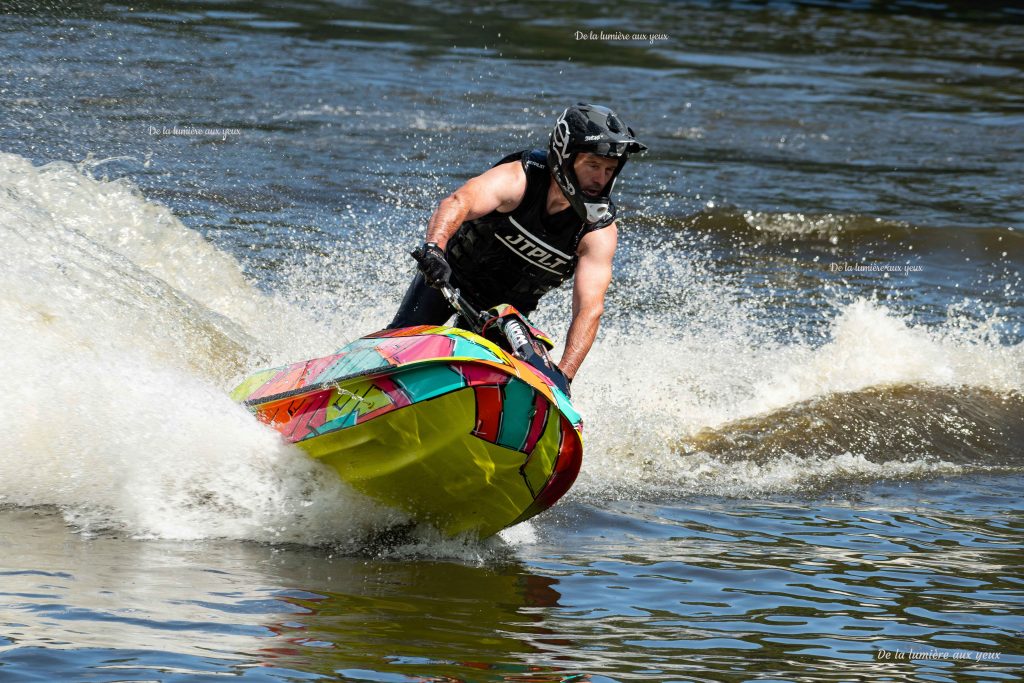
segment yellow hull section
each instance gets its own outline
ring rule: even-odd
[[[491,443],[474,436],[476,404],[472,388],[465,388],[376,418],[357,429],[344,429],[296,444],[310,455],[336,470],[341,478],[356,489],[381,502],[407,512],[418,522],[425,522],[452,536],[467,533],[483,538],[494,534],[519,520],[548,480],[559,452],[560,419],[549,419],[544,434],[531,455]]]

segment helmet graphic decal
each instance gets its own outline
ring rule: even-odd
[[[558,119],[554,130],[552,134],[551,143],[552,148],[558,156],[560,160],[564,161],[568,155],[568,147],[570,140],[570,134],[569,125],[565,118],[566,110]]]

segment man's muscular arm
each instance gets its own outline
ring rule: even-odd
[[[559,364],[560,369],[572,380],[595,340],[604,306],[605,295],[612,276],[612,263],[617,243],[617,225],[613,223],[607,227],[590,233],[581,240],[578,252],[579,259],[574,279],[572,321],[567,335],[565,349]]]
[[[521,164],[513,162],[499,165],[470,180],[450,195],[440,202],[429,221],[426,237],[426,242],[436,242],[443,250],[448,241],[464,221],[481,217],[497,209],[507,213],[518,205],[526,191],[526,176]]]

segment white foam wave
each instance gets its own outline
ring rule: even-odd
[[[345,542],[397,518],[343,487],[335,475],[286,444],[213,385],[170,367],[155,365],[143,354],[67,353],[58,339],[16,339],[5,333],[0,338],[5,347],[4,376],[16,378],[15,403],[24,410],[4,428],[4,456],[0,463],[0,501],[21,505],[55,505],[61,507],[70,521],[87,529],[118,529],[134,535],[181,539],[220,537],[310,543]]]
[[[764,463],[749,459],[725,461],[705,453],[680,454],[674,459],[661,462],[655,467],[649,468],[649,487],[642,493],[678,494],[683,492],[731,496],[754,496],[813,491],[841,482],[842,487],[854,482],[869,482],[884,479],[907,480],[939,475],[955,475],[964,471],[963,467],[946,461],[929,459],[916,459],[905,461],[873,462],[862,454],[848,452],[804,458],[786,453]]]
[[[0,154],[0,239],[10,255],[0,270],[0,346],[0,373],[13,389],[14,415],[0,439],[0,497],[8,503],[61,505],[71,519],[88,527],[119,527],[136,534],[178,538],[227,537],[308,542],[341,541],[396,519],[343,487],[228,400],[224,392],[238,375],[258,364],[256,356],[279,363],[322,354],[385,323],[408,273],[387,256],[401,245],[335,244],[336,252],[292,263],[284,293],[264,296],[247,282],[239,263],[182,225],[166,208],[147,200],[126,181],[98,182],[67,163],[36,167],[20,157]],[[828,476],[887,476],[948,468],[939,460],[879,464],[866,453],[820,453],[815,461],[723,462],[706,454],[679,452],[681,437],[825,395],[887,384],[965,385],[1009,392],[1024,390],[1024,346],[1003,346],[951,310],[947,325],[918,327],[880,303],[858,299],[839,308],[826,343],[811,343],[795,334],[784,343],[763,327],[768,317],[751,298],[674,244],[630,252],[628,243],[609,307],[613,310],[573,389],[585,421],[586,458],[576,495],[622,495],[669,490],[776,491]],[[571,304],[567,290],[548,299],[534,321],[563,338]],[[658,304],[655,312],[627,313],[640,308],[632,298]]]
[[[0,374],[9,388],[8,401],[17,407],[0,436],[0,501],[22,505],[58,505],[77,524],[169,538],[231,537],[273,541],[342,542],[398,519],[342,486],[336,477],[294,449],[225,396],[228,380],[250,365],[253,352],[295,358],[294,340],[309,335],[325,344],[320,324],[286,302],[261,295],[245,281],[238,263],[183,226],[166,208],[145,200],[128,182],[96,182],[65,162],[36,167],[14,155],[0,155],[0,239],[8,255],[0,272],[0,349]]]
[[[843,309],[832,324],[831,341],[817,348],[796,346],[784,350],[785,363],[754,387],[754,396],[739,410],[750,415],[766,412],[828,393],[847,392],[874,386],[904,384],[919,384],[984,388],[999,392],[1020,391],[1024,386],[1024,345],[1003,346],[986,341],[976,328],[962,328],[955,319],[942,328],[932,329],[916,326],[884,306],[864,299],[859,299]]]
[[[682,260],[678,254],[663,252],[652,254],[661,289],[676,286],[686,314],[667,324],[662,312],[605,329],[573,387],[585,419],[586,456],[577,494],[604,496],[612,492],[662,490],[707,490],[712,482],[724,492],[796,489],[831,472],[836,478],[869,473],[881,477],[926,470],[942,473],[950,467],[938,457],[907,463],[876,463],[888,454],[821,451],[816,461],[782,459],[772,463],[722,462],[707,454],[681,453],[679,443],[702,430],[773,412],[815,398],[874,387],[902,384],[984,388],[1003,393],[1024,391],[1024,345],[1000,345],[985,322],[968,324],[953,310],[944,326],[920,327],[879,302],[859,298],[839,308],[825,343],[811,343],[794,331],[787,343],[765,332],[747,297]]]

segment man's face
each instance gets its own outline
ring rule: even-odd
[[[598,196],[611,179],[618,165],[618,160],[589,153],[580,153],[574,161],[573,168],[582,190],[587,195],[593,197]]]

